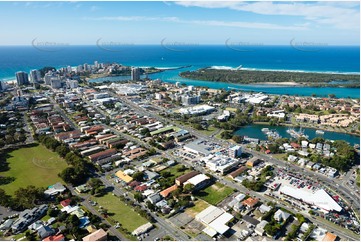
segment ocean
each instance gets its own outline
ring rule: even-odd
[[[230,87],[245,90],[261,91],[278,94],[288,94],[293,95],[294,89],[300,90],[295,93],[299,95],[323,94],[325,95],[333,93],[338,97],[360,97],[359,89],[351,88],[286,88],[290,91],[285,92],[285,88],[275,87],[268,87],[253,85],[231,85],[224,83],[210,83],[179,78],[178,73],[185,70],[194,70],[199,68],[213,66],[226,69],[235,68],[241,65],[243,69],[264,70],[275,70],[309,72],[350,73],[360,73],[360,48],[356,46],[324,46],[317,48],[313,47],[307,48],[296,48],[292,46],[248,46],[241,48],[231,48],[225,45],[209,46],[175,46],[147,45],[140,46],[136,45],[110,46],[106,48],[99,46],[66,46],[35,48],[31,46],[0,46],[0,80],[8,80],[15,79],[15,72],[20,71],[28,72],[33,69],[38,69],[45,66],[64,67],[69,65],[74,66],[85,63],[92,64],[96,61],[107,63],[119,63],[126,65],[144,67],[150,66],[157,67],[177,67],[191,65],[189,69],[171,70],[149,76],[153,78],[159,78],[165,81],[173,82],[178,81],[188,84],[208,86],[212,85],[216,88],[226,88]]]

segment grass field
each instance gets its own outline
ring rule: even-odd
[[[9,170],[0,173],[0,176],[11,177],[16,179],[12,182],[5,185],[1,185],[0,188],[4,189],[8,194],[12,195],[18,188],[33,185],[36,187],[47,187],[61,181],[57,174],[65,168],[67,167],[67,163],[63,159],[59,157],[57,153],[51,151],[42,145],[18,149],[6,154],[6,160],[9,164]]]
[[[233,189],[220,183],[216,182],[216,183],[210,186],[203,190],[202,190],[195,194],[197,197],[213,205],[216,205],[222,201],[231,194],[233,193]]]
[[[178,171],[177,169],[183,166],[181,165],[183,164],[178,164],[174,166],[172,166],[163,170],[162,172],[166,171],[171,173],[173,178],[175,179],[176,178],[188,172],[190,172],[190,169],[187,169],[183,171]]]
[[[198,132],[200,132],[206,135],[210,135],[214,133],[215,131],[219,131],[217,130],[219,129],[212,126],[209,126],[207,130],[198,130]]]
[[[128,206],[118,198],[110,193],[109,193],[102,197],[95,197],[91,200],[97,201],[96,202],[105,209],[107,209],[110,215],[109,217],[118,222],[126,229],[131,232],[132,232],[137,228],[142,225],[148,222],[147,220],[139,215],[134,210],[133,212],[132,207]]]

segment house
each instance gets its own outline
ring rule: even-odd
[[[76,187],[75,188],[76,191],[80,193],[84,193],[90,190],[90,188],[85,184],[81,184],[83,185],[80,185]]]
[[[282,209],[278,209],[275,213],[274,215],[274,219],[279,222],[281,221],[285,221],[291,216],[290,214],[286,212],[281,210]]]
[[[259,211],[263,214],[264,214],[270,211],[272,208],[269,206],[263,204],[259,207]]]
[[[313,167],[315,163],[313,162],[308,162],[306,166],[306,168],[312,169],[312,167]]]
[[[49,236],[42,240],[45,241],[63,241],[65,240],[65,236],[62,234],[59,234],[55,235]]]
[[[93,232],[97,231],[96,227],[93,225],[88,225],[86,228],[86,229],[89,233],[93,233]]]
[[[243,201],[242,204],[248,208],[252,208],[256,205],[258,204],[259,200],[260,199],[256,198],[249,197],[249,198]]]
[[[60,203],[60,204],[63,208],[69,205],[70,205],[71,201],[71,199],[64,199],[66,200],[62,200]]]
[[[199,172],[197,171],[192,171],[179,177],[175,179],[175,181],[176,185],[180,186],[191,178],[199,174]]]
[[[106,232],[102,229],[100,229],[82,238],[83,241],[106,241],[107,239],[107,232]]]
[[[8,219],[2,224],[1,223],[0,230],[5,231],[11,228],[12,223],[13,225],[14,219],[10,219],[12,218]]]
[[[48,208],[48,206],[44,204],[38,207],[36,207],[32,209],[27,209],[23,211],[19,214],[19,218],[14,222],[11,228],[12,228],[13,233],[16,233],[21,232],[26,229],[26,227],[32,223],[33,222],[45,215],[46,212]]]
[[[56,232],[53,229],[48,226],[43,226],[45,225],[41,226],[37,231],[38,235],[41,239],[43,239],[50,236],[54,234]]]
[[[298,157],[291,155],[289,155],[287,159],[289,162],[293,162],[297,161]]]
[[[31,231],[37,231],[44,225],[43,222],[44,221],[39,220],[37,221],[35,221],[35,222],[28,226],[28,229]]]
[[[335,241],[337,238],[337,236],[332,233],[328,232],[327,232],[323,239],[321,240],[324,241]]]
[[[142,192],[146,190],[147,190],[148,186],[144,184],[143,185],[139,185],[134,188],[134,190],[138,192]]]
[[[247,215],[244,215],[242,218],[242,220],[246,222],[246,223],[255,227],[256,226],[261,222],[256,219]]]
[[[162,200],[162,198],[159,193],[155,193],[151,195],[146,198],[153,204],[155,204],[161,200]]]
[[[263,220],[258,224],[256,225],[255,230],[256,234],[260,235],[258,236],[263,236],[265,231],[264,232],[264,227],[269,223],[265,220]]]
[[[144,171],[145,179],[148,180],[153,180],[159,178],[159,174],[158,173],[146,170]]]
[[[66,189],[66,187],[64,186],[59,182],[55,184],[48,187],[48,189],[44,191],[44,194],[48,196],[51,196],[56,195],[65,191]]]
[[[128,184],[129,183],[133,181],[133,178],[130,176],[124,173],[123,171],[119,170],[119,171],[114,174],[119,178],[119,179]]]
[[[176,185],[174,185],[170,187],[165,189],[164,190],[160,192],[160,195],[164,198],[168,197],[169,194],[177,189],[179,187]]]

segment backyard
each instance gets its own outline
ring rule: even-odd
[[[61,177],[60,179],[57,174],[67,167],[67,163],[56,153],[49,150],[44,145],[38,145],[31,147],[21,148],[2,155],[1,160],[2,170],[0,173],[0,177],[6,177],[13,180],[6,184],[2,183],[0,187],[6,191],[9,195],[13,195],[18,188],[25,187],[29,185],[33,185],[36,187],[47,187],[61,181]]]

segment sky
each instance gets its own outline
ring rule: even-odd
[[[190,1],[174,2],[83,2],[0,2],[0,28],[1,34],[0,45],[26,45],[48,43],[52,44],[65,45],[125,44],[134,45],[167,43],[168,44],[199,45],[233,43],[239,43],[245,45],[288,45],[292,42],[319,45],[360,45],[360,7],[359,2],[272,2],[266,1],[260,2]]]

